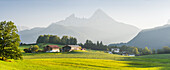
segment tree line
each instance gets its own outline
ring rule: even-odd
[[[120,50],[120,54],[125,54],[125,53],[129,54],[142,55],[146,55],[155,54],[156,53],[155,49],[151,50],[152,49],[148,49],[148,47],[145,47],[144,49],[136,47],[123,45],[124,46],[117,47],[119,46],[110,46],[109,45],[108,50],[111,51],[111,48],[119,48]],[[113,51],[113,53],[114,53],[114,52]]]
[[[157,53],[160,54],[166,54],[170,53],[170,47],[166,46],[161,49],[157,49]]]
[[[36,42],[37,44],[40,43],[51,43],[65,45],[76,45],[77,43],[77,39],[73,37],[69,36],[71,37],[65,36],[64,36],[61,38],[56,35],[40,35],[37,40]]]
[[[79,45],[83,47],[81,48],[84,48],[94,50],[102,50],[106,51],[107,49],[107,45],[103,45],[102,40],[101,42],[97,41],[97,43],[94,43],[90,40],[86,40],[86,42],[84,44],[80,43]]]

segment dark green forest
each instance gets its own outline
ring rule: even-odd
[[[56,35],[40,35],[37,40],[36,42],[37,44],[40,43],[51,43],[65,45],[76,45],[77,43],[77,39],[73,37],[69,36],[71,37],[67,36],[64,36],[61,38]]]
[[[94,50],[102,50],[106,51],[108,46],[107,45],[103,45],[102,40],[101,42],[97,41],[97,43],[94,43],[90,40],[86,40],[86,42],[84,44],[80,43],[79,45],[83,47],[84,48]]]

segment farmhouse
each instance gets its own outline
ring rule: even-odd
[[[119,53],[120,51],[120,49],[118,48],[111,48],[111,51],[115,53]]]
[[[81,50],[81,46],[77,45],[67,45],[63,47],[62,46],[62,51],[65,52],[69,52],[75,50]]]
[[[128,56],[135,56],[135,54],[128,54]]]
[[[108,51],[109,54],[114,54],[110,51]]]
[[[124,51],[123,52],[122,50],[121,55],[126,56],[135,56],[135,54]]]
[[[60,48],[59,50],[60,47],[56,45],[46,45],[48,46],[44,47],[44,51],[47,52],[60,52]]]

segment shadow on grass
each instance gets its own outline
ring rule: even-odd
[[[22,52],[22,55],[25,56],[32,56],[42,54],[40,55],[47,54],[61,54],[59,52],[55,52],[49,53],[44,52],[32,53],[28,53]]]
[[[80,67],[84,67],[88,66],[94,68],[96,67],[101,68],[109,68],[111,67],[97,65],[89,64],[80,63],[68,62],[64,62],[61,64],[66,66],[71,65],[77,67],[77,65]]]
[[[170,70],[170,67],[164,67],[159,70]]]
[[[48,53],[44,52],[32,53],[28,53],[22,52],[22,55],[25,56],[32,56],[42,54],[40,55],[46,54],[50,54],[48,55],[53,54],[76,54],[85,53],[81,51],[72,51],[70,52],[52,52]]]
[[[83,53],[85,52],[75,51],[71,51],[70,54],[78,54]]]
[[[143,68],[157,67],[161,67],[164,65],[158,62],[148,61],[152,59],[146,60],[149,58],[144,59],[146,58],[141,58],[137,56],[138,57],[126,57],[122,60],[120,61],[130,61],[130,62],[126,64],[130,65],[125,67],[130,67]]]
[[[82,51],[73,51],[69,52],[60,52],[63,54],[76,54],[85,53]]]
[[[130,65],[131,66],[125,66],[128,67],[132,67],[141,68],[145,68],[156,67],[160,67],[160,65],[158,65],[147,63],[134,62],[130,63],[126,63]]]

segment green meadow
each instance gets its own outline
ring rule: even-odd
[[[22,52],[23,54],[23,60],[10,60],[13,62],[0,61],[0,70],[162,70],[160,69],[164,70],[166,69],[169,70],[170,68],[170,59],[169,61],[170,54],[158,54],[154,55],[138,56],[134,57],[117,55],[118,54],[109,54],[102,51],[87,50],[85,51],[75,51],[68,53],[26,53]],[[24,48],[28,48],[30,46],[21,46],[19,47],[22,51]]]

